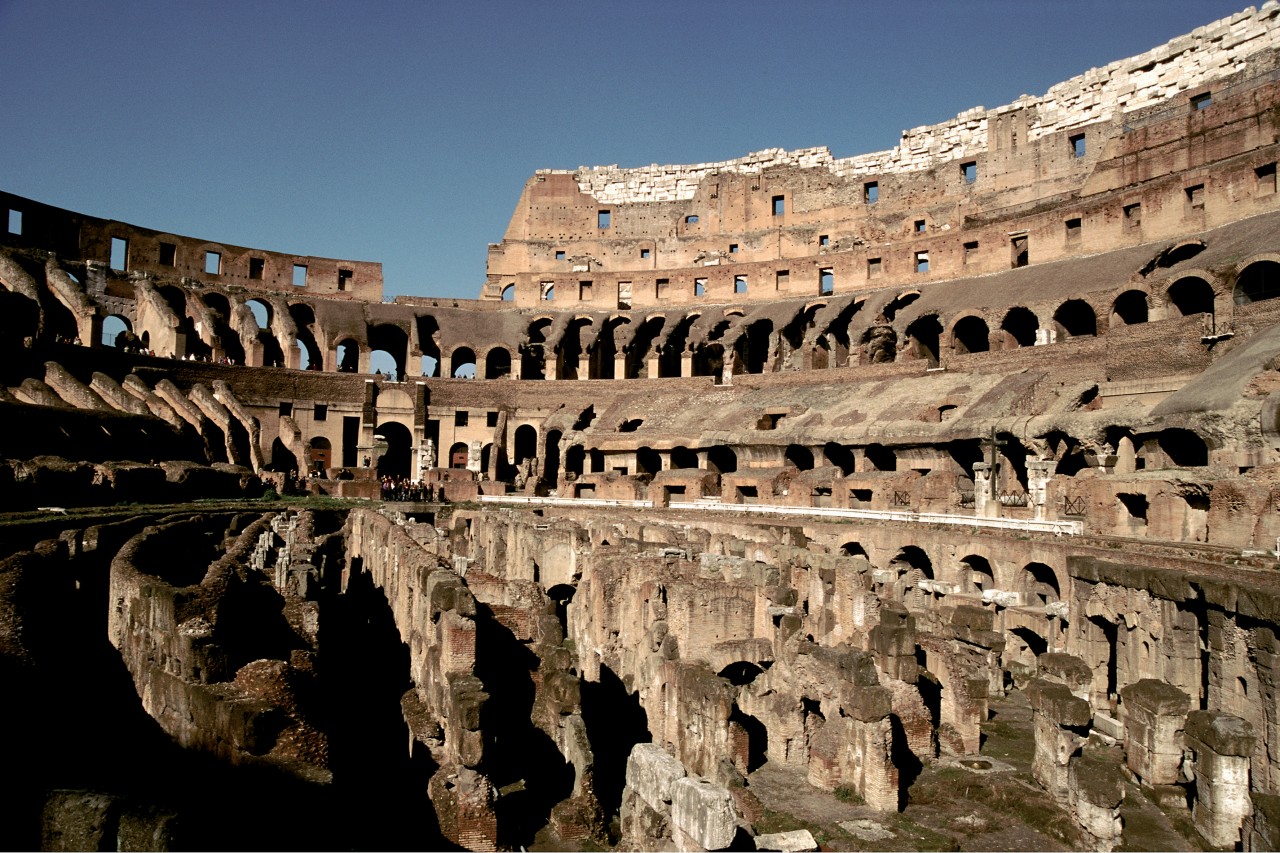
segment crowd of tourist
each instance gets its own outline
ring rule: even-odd
[[[399,476],[384,476],[381,481],[381,496],[383,501],[423,502],[422,501],[435,501],[435,489],[433,485]]]

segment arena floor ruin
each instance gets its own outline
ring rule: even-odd
[[[0,192],[9,220],[0,246],[0,664],[15,780],[3,825],[5,845],[33,849],[915,849],[1274,850],[1280,841],[1280,196],[1280,6],[1274,0],[1031,97],[907,131],[893,150],[837,159],[825,149],[770,150],[715,164],[539,171],[526,182],[477,300],[384,297],[380,264],[232,246],[92,217]]]

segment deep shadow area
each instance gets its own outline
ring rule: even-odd
[[[638,743],[652,742],[645,711],[640,705],[638,693],[632,693],[609,667],[601,664],[599,682],[583,681],[581,687],[583,717],[595,757],[596,795],[607,818],[618,814],[625,784],[626,763],[632,748]]]

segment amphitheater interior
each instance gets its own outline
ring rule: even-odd
[[[894,149],[840,159],[825,148],[763,151],[717,163],[539,170],[526,181],[476,299],[384,297],[381,264],[227,245],[89,216],[0,192],[0,417],[0,674],[6,687],[7,846],[35,849],[1058,849],[1277,850],[1280,831],[1280,9],[1274,0],[1016,102],[906,131]]]

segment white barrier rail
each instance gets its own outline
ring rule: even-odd
[[[671,501],[668,508],[679,510],[707,510],[720,512],[882,520],[1050,533],[1058,535],[1084,535],[1084,525],[1079,521],[1030,520],[902,511],[723,503],[714,501],[679,502]],[[654,502],[649,500],[608,500],[604,499],[481,495],[479,501],[489,503],[645,508],[654,508]]]

